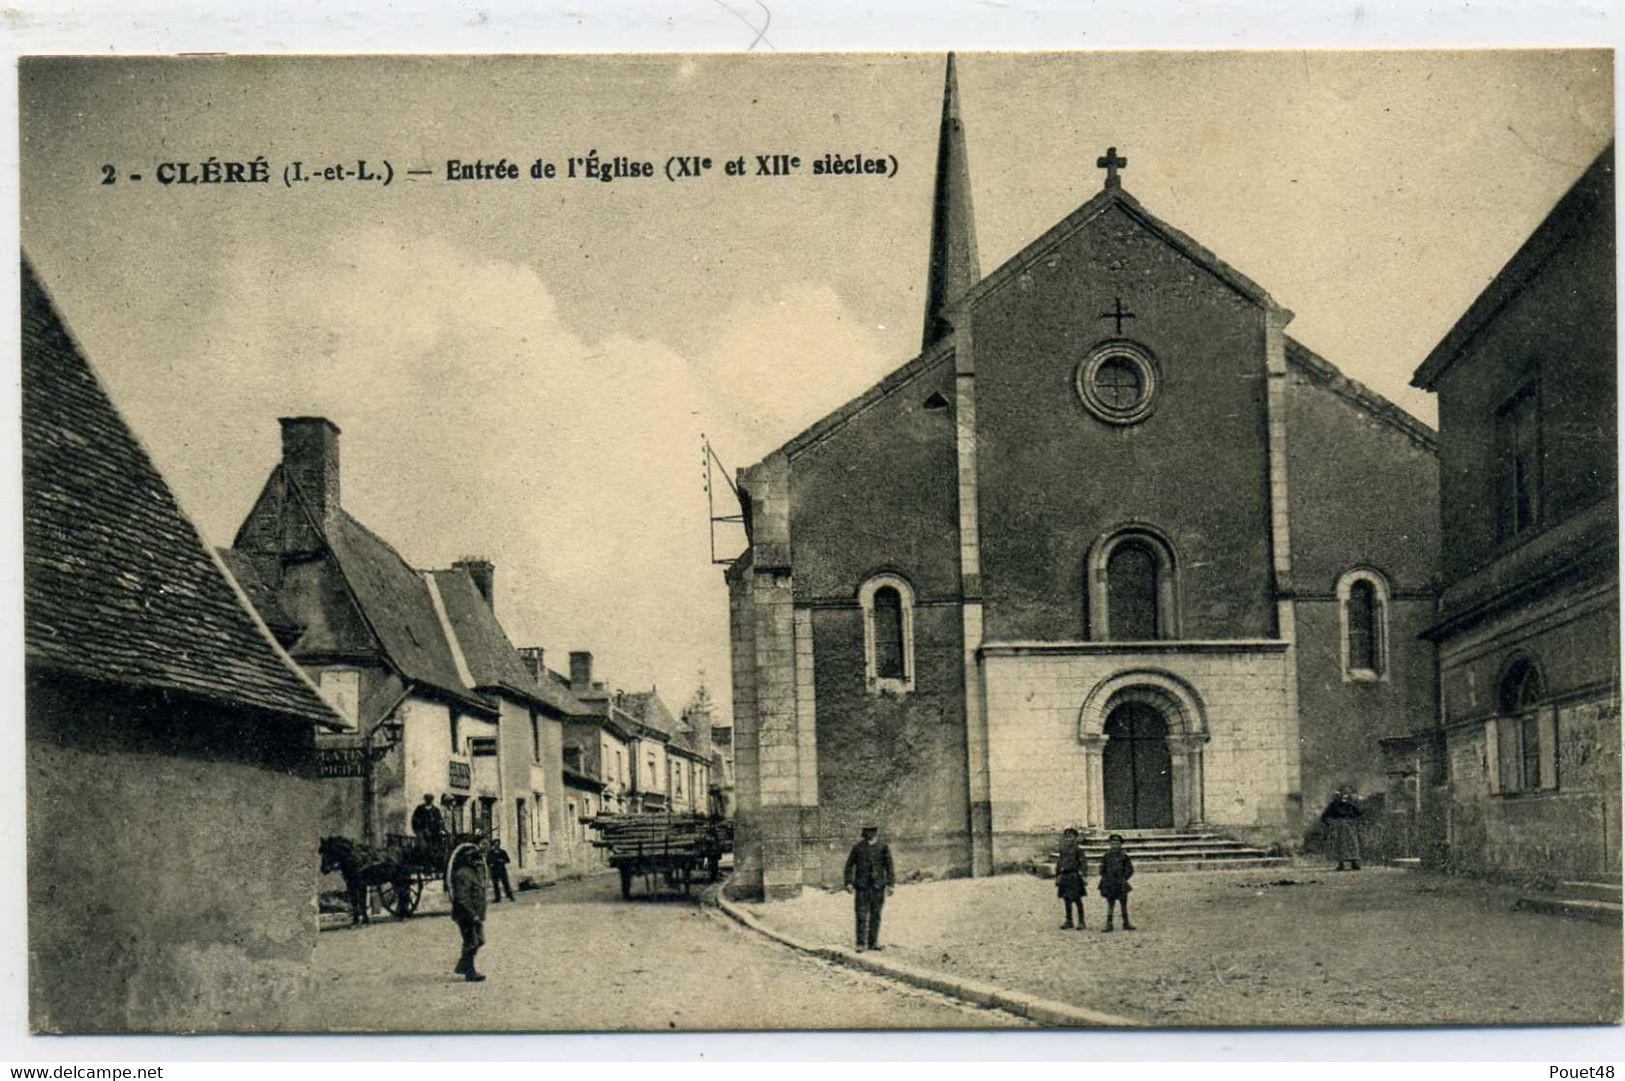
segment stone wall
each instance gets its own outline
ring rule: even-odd
[[[112,690],[31,680],[28,693],[27,785],[30,1026],[46,1032],[139,1031],[167,1032],[276,1030],[290,1022],[292,1005],[306,990],[316,927],[318,783],[307,777],[310,730],[223,709]]]
[[[1120,687],[1153,686],[1184,698],[1184,722],[1170,717],[1170,748],[1178,758],[1181,741],[1189,741],[1188,753],[1200,758],[1188,819],[1259,840],[1285,840],[1291,811],[1289,779],[1295,766],[1291,719],[1286,715],[1286,651],[1283,642],[1168,643],[1162,648],[1105,648],[1089,643],[1026,646],[991,644],[984,648],[995,866],[1010,867],[1045,849],[1064,826],[1102,826],[1098,765],[1091,770],[1089,742],[1098,738],[1108,696]]]

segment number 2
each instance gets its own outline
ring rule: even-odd
[[[102,185],[111,185],[115,183],[116,171],[114,166],[110,164],[103,164],[102,169],[103,178]]]

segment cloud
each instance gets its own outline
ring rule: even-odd
[[[323,414],[342,427],[343,503],[417,565],[439,566],[467,553],[484,555],[498,564],[497,608],[516,644],[545,644],[557,669],[568,649],[592,649],[606,678],[630,687],[658,684],[675,708],[683,703],[703,667],[718,698],[727,703],[727,592],[709,553],[699,434],[708,434],[731,468],[750,463],[896,366],[829,287],[803,282],[769,298],[744,298],[716,320],[710,348],[687,357],[665,343],[612,334],[590,340],[566,326],[543,279],[528,264],[488,258],[442,236],[368,226],[332,237],[300,274],[288,274],[272,256],[240,258],[195,334],[187,383],[200,397],[153,406],[170,429],[199,406],[218,420],[170,455],[183,466],[176,482],[218,542],[228,539],[275,459],[276,416]]]

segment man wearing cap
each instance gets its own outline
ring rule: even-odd
[[[853,847],[845,864],[844,879],[846,890],[854,895],[856,951],[880,949],[878,936],[884,899],[893,892],[895,881],[893,862],[888,845],[877,843],[878,826],[866,825],[861,828],[861,839]]]

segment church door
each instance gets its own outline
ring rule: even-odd
[[[1110,713],[1104,728],[1107,741],[1103,750],[1104,801],[1107,827],[1111,829],[1169,828],[1173,826],[1172,775],[1166,723],[1159,711],[1144,702],[1130,702],[1119,706]]]

